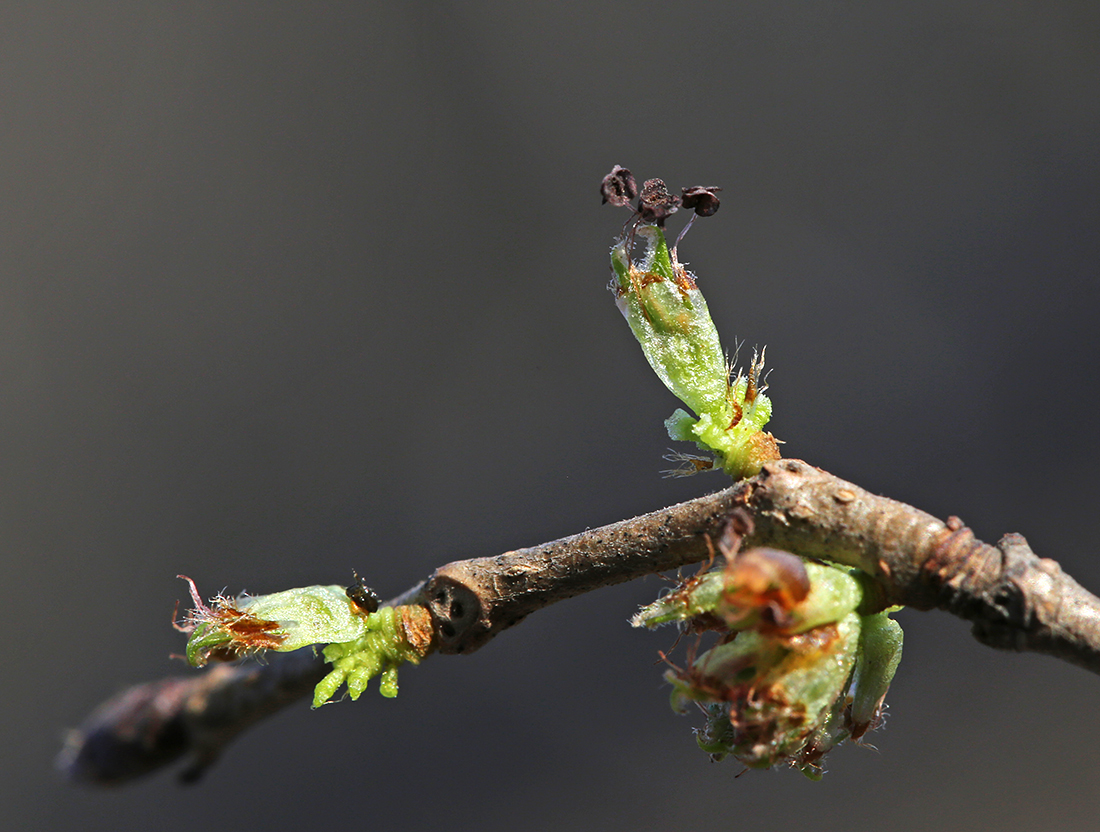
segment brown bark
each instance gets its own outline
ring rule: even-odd
[[[559,540],[494,556],[449,563],[389,604],[424,603],[433,615],[436,645],[441,653],[470,653],[535,610],[590,590],[706,560],[732,511],[739,506],[750,512],[754,528],[744,544],[769,546],[857,567],[869,576],[865,613],[898,603],[921,609],[941,608],[972,622],[974,635],[983,643],[997,648],[1046,653],[1100,673],[1100,600],[1065,575],[1055,561],[1036,557],[1020,534],[1008,534],[994,547],[976,540],[957,517],[943,522],[911,506],[878,496],[796,459],[768,463],[760,474],[721,492]],[[72,779],[98,784],[119,783],[147,773],[190,753],[195,760],[183,775],[194,780],[227,742],[254,722],[309,693],[326,671],[325,663],[306,649],[295,653],[270,655],[268,664],[223,667],[189,678],[171,678],[132,688],[100,707],[69,740],[58,764]]]

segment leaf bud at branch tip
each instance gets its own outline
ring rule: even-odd
[[[186,655],[191,664],[198,667],[214,659],[229,660],[270,650],[288,652],[315,645],[322,646],[325,658],[334,668],[317,686],[314,696],[314,708],[330,700],[340,686],[346,683],[350,699],[357,699],[372,678],[381,676],[380,692],[387,697],[397,696],[397,669],[404,663],[416,664],[434,648],[434,631],[431,617],[426,608],[417,604],[381,607],[378,596],[354,570],[352,586],[308,586],[260,596],[216,597],[208,606],[199,595],[193,581],[188,580],[194,607],[177,629],[190,634]]]

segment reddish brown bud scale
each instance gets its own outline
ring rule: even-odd
[[[405,641],[420,657],[424,657],[434,646],[435,629],[431,615],[425,607],[418,605],[404,605],[397,608],[402,635]]]
[[[782,459],[777,440],[771,433],[762,431],[753,435],[749,441],[748,463],[750,467],[760,468],[766,463]]]
[[[743,417],[743,408],[736,400],[731,397],[731,409],[732,415],[730,423],[728,427],[733,428],[740,422]]]
[[[778,601],[786,609],[790,609],[809,595],[810,582],[802,559],[788,552],[765,547],[757,547],[740,553],[727,566],[728,583],[736,586],[734,593],[740,595]]]

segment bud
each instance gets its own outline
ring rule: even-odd
[[[618,305],[658,377],[696,416],[680,408],[665,422],[670,438],[691,442],[714,455],[719,466],[736,479],[757,474],[764,463],[780,456],[775,438],[762,430],[771,415],[771,401],[764,395],[763,354],[754,359],[747,375],[740,374],[732,380],[729,366],[705,300],[693,277],[670,253],[662,227],[650,224],[634,225],[612,249],[611,258],[615,279],[611,285]],[[678,196],[665,200],[650,180],[642,190],[642,203],[654,217],[666,210],[659,222],[671,212],[669,199],[679,203]],[[631,248],[638,237],[646,243],[644,253],[636,263],[631,261]],[[645,202],[647,188],[652,191],[650,204]]]
[[[360,637],[366,630],[365,620],[340,586],[309,586],[261,596],[215,597],[209,606],[203,602],[192,580],[185,578],[189,583],[194,606],[178,629],[190,633],[187,649],[188,662],[194,666],[202,666],[212,659],[232,659],[269,649],[287,653],[312,644],[349,641]]]
[[[836,622],[857,608],[862,599],[862,589],[849,570],[813,562],[807,562],[789,553],[767,548],[755,548],[730,556],[724,570],[712,571],[689,579],[680,587],[639,611],[632,620],[632,626],[653,628],[665,623],[698,621],[691,629],[706,629],[708,622],[717,622],[734,631],[751,629],[786,635],[802,633],[821,625]]]
[[[631,620],[634,626],[654,627],[674,621],[697,633],[717,631],[719,642],[684,670],[675,667],[665,675],[673,686],[672,707],[682,713],[690,701],[701,704],[708,718],[696,736],[699,746],[717,760],[731,754],[748,767],[765,768],[785,762],[815,780],[821,777],[820,761],[835,745],[879,725],[883,700],[901,654],[901,628],[884,613],[862,616],[857,612],[864,595],[855,571],[803,559],[786,552],[761,547],[735,553],[728,544],[719,543],[727,558],[726,568],[698,574],[642,610]]]
[[[612,249],[612,263],[617,279],[615,287],[616,302],[639,342],[647,359],[664,384],[679,398],[696,412],[720,412],[726,405],[728,378],[724,352],[704,298],[691,277],[683,269],[673,268],[664,234],[658,227],[648,225],[637,228],[635,236],[643,238],[646,244],[644,255],[637,263],[630,263],[626,239],[622,240]]]
[[[851,736],[854,740],[862,737],[868,730],[878,727],[882,720],[883,703],[902,656],[903,633],[899,624],[888,616],[889,611],[863,617],[860,647],[861,655],[852,689],[852,700],[849,718]]]
[[[792,636],[772,636],[752,631],[739,632],[733,641],[721,644],[704,653],[685,671],[670,671],[665,676],[673,685],[672,706],[682,713],[691,701],[710,703],[707,726],[699,736],[701,747],[713,754],[731,754],[749,768],[766,768],[782,763],[798,766],[810,765],[821,756],[814,741],[847,688],[859,647],[860,617],[851,612],[838,621]]]
[[[428,609],[418,605],[377,608],[377,597],[356,574],[353,586],[309,586],[266,595],[229,598],[220,595],[208,605],[200,598],[193,582],[188,579],[194,606],[178,629],[190,633],[187,649],[188,662],[199,667],[214,659],[230,660],[267,650],[287,652],[311,645],[324,645],[323,656],[334,668],[315,688],[313,707],[327,703],[344,682],[353,701],[359,697],[372,677],[381,674],[380,692],[387,697],[397,696],[397,667],[406,662],[416,664],[433,649],[434,632]]]

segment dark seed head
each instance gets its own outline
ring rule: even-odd
[[[367,585],[365,581],[353,570],[353,584],[346,588],[346,594],[353,603],[362,611],[366,613],[375,613],[378,609],[381,602],[376,592]]]
[[[610,203],[617,207],[626,206],[637,194],[637,187],[635,179],[629,170],[616,164],[609,174],[603,178],[600,189],[603,203]]]
[[[639,200],[638,212],[643,222],[654,223],[659,226],[663,226],[666,219],[678,210],[681,202],[680,198],[669,193],[663,181],[659,179],[650,179],[643,184]]]
[[[686,209],[693,209],[698,216],[707,217],[713,215],[719,209],[720,201],[715,193],[722,189],[714,186],[693,186],[682,189],[682,206]]]

